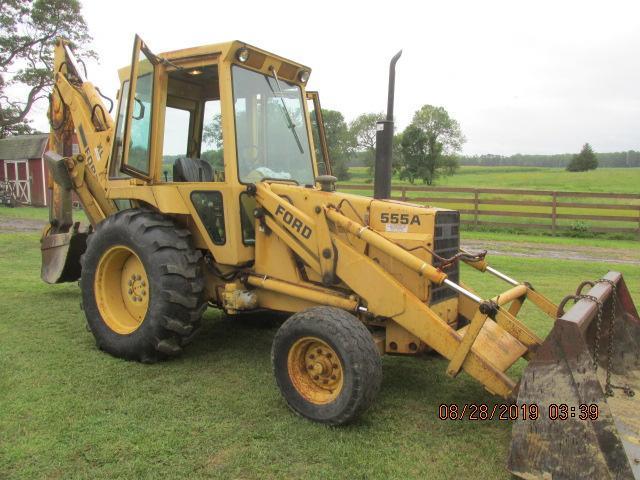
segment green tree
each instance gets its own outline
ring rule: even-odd
[[[403,167],[400,173],[400,178],[408,180],[413,184],[419,178],[424,178],[424,170],[427,164],[428,139],[426,134],[419,128],[411,123],[404,131],[402,135],[401,146],[403,161]]]
[[[598,167],[598,161],[596,156],[592,148],[589,143],[585,143],[582,148],[581,152],[573,156],[566,168],[569,171],[584,171],[593,170]]]
[[[368,166],[370,175],[373,176],[375,160],[376,138],[377,122],[385,118],[384,113],[366,113],[358,116],[349,124],[349,129],[353,150],[364,153],[365,157],[364,163]]]
[[[62,37],[69,41],[77,53],[85,57],[96,58],[95,52],[86,49],[91,40],[86,23],[82,15],[80,2],[75,0],[3,0],[0,3],[0,138],[17,133],[28,133],[32,131],[27,117],[35,103],[47,97],[53,83],[53,49],[56,38]]]
[[[220,149],[222,146],[222,137],[221,118],[221,114],[215,114],[210,122],[206,123],[203,128],[203,134],[202,138],[203,142],[206,146],[213,147],[216,149]]]
[[[452,175],[456,170],[458,165],[456,157],[465,141],[458,122],[450,116],[444,108],[429,105],[425,105],[415,113],[412,122],[402,134],[401,147],[403,162],[400,172],[401,178],[408,179],[412,184],[418,179],[431,186],[437,177],[443,175]]]
[[[340,180],[348,180],[350,177],[348,169],[348,163],[351,156],[352,146],[352,142],[348,128],[343,115],[339,111],[322,109],[322,115],[324,123],[325,132],[329,154],[329,158],[331,162],[333,174]]]

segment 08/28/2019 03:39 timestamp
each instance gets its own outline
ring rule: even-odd
[[[442,420],[469,420],[473,421],[500,420],[511,421],[520,419],[536,421],[542,415],[553,421],[563,421],[573,419],[588,421],[598,420],[599,408],[597,404],[582,404],[575,406],[564,404],[549,404],[543,412],[541,407],[534,403],[517,405],[517,404],[500,403],[491,405],[481,403],[477,404],[440,404],[438,410],[438,418]]]

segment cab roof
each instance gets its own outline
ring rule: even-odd
[[[246,66],[258,70],[263,70],[269,66],[277,68],[279,76],[293,82],[301,84],[305,83],[297,79],[299,72],[305,70],[311,74],[311,69],[306,66],[238,40],[228,42],[204,45],[154,54],[177,65],[188,64],[190,68],[208,63],[217,58],[224,62],[228,62]],[[132,66],[128,65],[117,70],[121,82],[129,78]],[[243,63],[236,59],[236,52],[242,48],[247,48],[249,52],[249,59]]]

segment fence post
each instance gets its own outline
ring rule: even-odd
[[[401,189],[401,199],[402,201],[406,201],[407,200],[406,193],[406,187],[403,186]]]
[[[477,228],[478,224],[479,206],[479,194],[478,189],[474,190],[474,224]]]
[[[554,191],[552,194],[552,235],[554,236],[556,235],[557,221],[557,192]]]

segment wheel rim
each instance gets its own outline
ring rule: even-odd
[[[305,337],[296,341],[289,350],[287,363],[289,376],[294,386],[300,395],[308,401],[315,404],[326,404],[336,399],[342,390],[343,384],[343,365],[337,353],[324,341],[315,337]]]
[[[144,320],[149,305],[149,291],[148,278],[144,267],[137,254],[127,247],[123,246],[115,246],[106,251],[102,256],[96,270],[94,290],[98,308],[102,318],[107,326],[113,331],[119,334],[129,334],[138,329]]]

